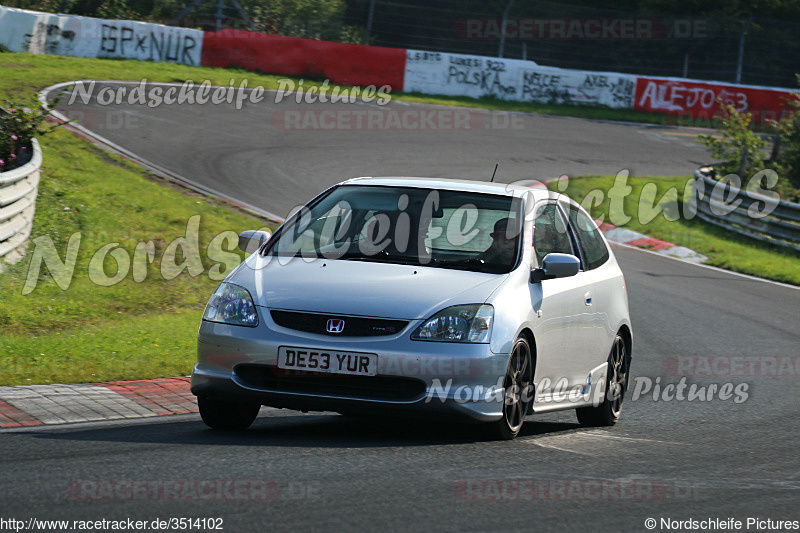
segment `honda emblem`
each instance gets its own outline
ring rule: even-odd
[[[329,333],[342,333],[344,329],[345,325],[345,321],[342,319],[329,319],[327,322],[326,331]]]

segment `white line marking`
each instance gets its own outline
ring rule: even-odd
[[[593,436],[603,438],[617,439],[634,441],[647,442],[653,442],[657,443],[673,445],[690,446],[690,444],[682,443],[683,442],[664,441],[652,439],[636,438],[621,436],[610,435],[605,433],[586,432],[581,434],[583,435]]]
[[[684,443],[641,438],[611,435],[600,432],[576,432],[562,435],[547,435],[525,441],[530,444],[549,449],[586,456],[599,456],[605,453],[605,448],[608,444],[603,443],[604,439],[615,439],[649,444],[664,445],[673,445],[684,446]]]
[[[545,442],[539,442],[540,438],[529,442],[540,447],[548,449],[553,449],[559,451],[581,455],[586,456],[595,456],[602,455],[599,453],[589,453],[575,449],[562,448],[558,446]]]
[[[737,272],[727,270],[717,267],[700,263],[694,263],[675,257],[661,254],[650,250],[612,241],[613,244],[653,255],[665,259],[678,261],[684,264],[708,269],[723,273],[745,278],[753,281],[757,281],[771,284],[782,287],[798,290],[800,290],[800,287],[784,283],[766,279]]]

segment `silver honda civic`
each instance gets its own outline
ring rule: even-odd
[[[252,254],[224,280],[209,300],[198,333],[198,361],[193,370],[191,390],[197,396],[201,417],[209,427],[226,430],[244,430],[254,421],[262,405],[306,411],[454,418],[475,422],[493,438],[511,439],[518,435],[527,414],[575,408],[580,424],[591,426],[614,425],[619,419],[629,374],[633,339],[625,281],[612,251],[593,220],[576,202],[546,189],[473,181],[418,178],[357,178],[329,188],[291,216],[273,235],[259,230],[242,232],[238,244]]]

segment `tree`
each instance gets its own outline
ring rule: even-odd
[[[360,38],[360,32],[356,32],[353,37],[354,30],[343,22],[346,5],[344,0],[284,0],[250,1],[245,0],[240,3],[248,13],[254,23],[256,31],[297,37],[335,41],[351,42]]]
[[[772,159],[778,173],[787,180],[789,185],[794,189],[794,196],[800,195],[800,91],[786,101],[788,111],[780,121],[772,122],[777,132],[777,140],[773,150]],[[798,84],[800,85],[800,75],[797,75]]]

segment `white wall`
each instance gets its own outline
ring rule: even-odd
[[[465,96],[477,98],[491,96],[506,100],[582,104],[598,104],[616,108],[633,108],[636,83],[636,76],[616,73],[579,71],[540,66],[532,61],[494,58],[479,56],[408,50],[403,91],[454,96]]]
[[[150,23],[100,19],[67,15],[58,15],[22,10],[0,6],[0,43],[13,52],[22,52],[96,58],[120,58],[157,61],[165,61],[200,66],[203,35],[201,30],[172,27]]]

